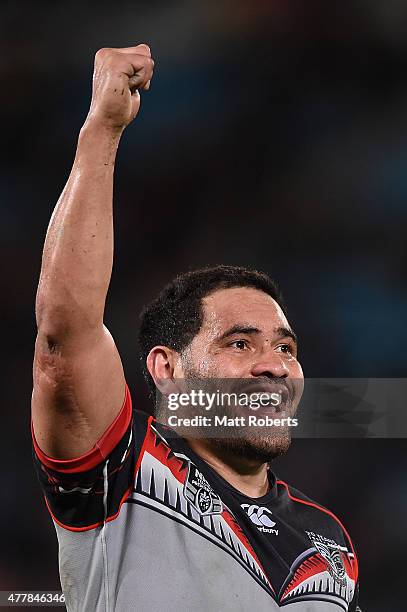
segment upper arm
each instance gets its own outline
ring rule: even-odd
[[[93,447],[117,416],[123,404],[125,393],[125,380],[121,360],[113,339],[107,328],[103,326],[84,335],[66,340],[60,344],[51,342],[47,336],[39,332],[36,340],[33,371],[32,419],[35,438],[38,445],[45,454],[57,459],[69,459],[85,454]]]

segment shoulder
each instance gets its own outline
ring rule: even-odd
[[[318,559],[325,564],[330,575],[341,585],[347,576],[352,580],[356,590],[352,606],[348,610],[356,610],[358,582],[359,571],[358,566],[358,561],[353,543],[349,534],[341,519],[332,511],[280,479],[276,477],[277,501],[283,511],[282,514],[288,518],[289,527],[295,528],[297,534],[304,538],[305,542],[309,543],[308,551],[313,555],[314,560]]]
[[[354,554],[354,547],[350,536],[346,528],[341,519],[334,512],[290,485],[281,479],[276,478],[277,493],[281,501],[305,524],[309,527],[308,534],[311,537],[320,535],[323,537],[340,538],[345,546]],[[325,533],[319,534],[322,530]]]

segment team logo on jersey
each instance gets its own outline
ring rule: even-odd
[[[278,536],[278,529],[273,529],[276,524],[270,517],[272,513],[268,508],[259,506],[254,504],[241,504],[241,508],[246,512],[250,519],[257,527],[259,531],[266,533],[270,533]]]
[[[189,466],[188,475],[184,487],[184,496],[201,515],[221,514],[223,510],[223,505],[219,496],[215,493],[210,485],[201,472],[196,467],[194,464],[190,463]]]
[[[328,564],[328,571],[332,578],[342,586],[346,585],[346,573],[340,551],[341,547],[332,540],[311,532],[306,532],[316,549],[326,561]]]

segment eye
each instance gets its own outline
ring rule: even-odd
[[[282,352],[286,354],[294,355],[294,347],[289,344],[282,344],[276,347],[281,353]]]
[[[236,340],[231,343],[230,346],[234,347],[240,350],[243,350],[249,347],[246,340],[240,339],[238,340]]]

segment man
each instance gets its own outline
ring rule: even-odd
[[[148,89],[154,70],[149,47],[145,45],[122,49],[101,49],[96,55],[91,108],[80,134],[73,169],[51,219],[46,238],[36,304],[38,332],[35,349],[32,424],[36,468],[58,536],[60,576],[68,610],[173,610],[271,610],[322,611],[357,610],[358,566],[351,540],[336,516],[275,477],[267,463],[289,448],[289,427],[231,428],[235,432],[204,436],[204,427],[180,436],[163,424],[133,409],[117,348],[102,321],[112,267],[113,247],[112,198],[114,159],[123,130],[137,115],[140,104],[139,89]],[[175,279],[143,313],[140,336],[143,363],[151,388],[160,390],[160,398],[178,397],[184,380],[189,391],[197,381],[225,380],[254,383],[254,390],[265,394],[266,399],[279,398],[278,404],[261,410],[262,416],[294,415],[301,394],[303,378],[295,339],[275,284],[264,274],[242,268],[219,266],[185,274]],[[161,421],[166,419],[161,399],[156,399]],[[236,412],[236,404],[225,411],[230,419]]]

